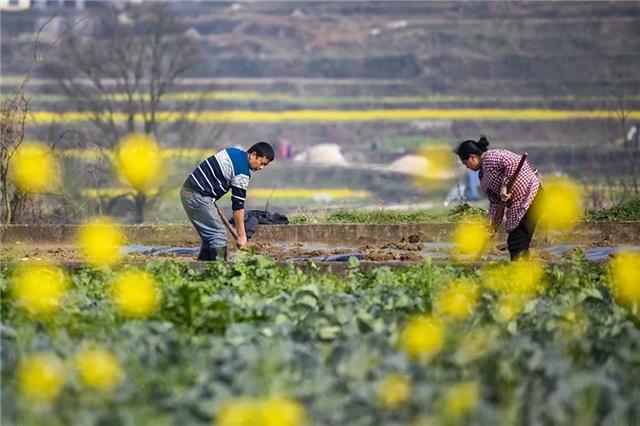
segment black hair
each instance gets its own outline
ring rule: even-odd
[[[487,151],[489,142],[486,136],[482,135],[478,141],[470,140],[463,141],[459,145],[454,151],[459,157],[462,162],[468,160],[471,154],[481,155],[482,153]]]
[[[255,152],[257,157],[266,157],[269,161],[273,161],[275,156],[274,150],[270,144],[266,142],[261,141],[251,146],[247,152],[249,153]]]

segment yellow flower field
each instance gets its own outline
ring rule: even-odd
[[[429,120],[537,121],[561,121],[579,119],[605,119],[615,117],[616,112],[609,110],[561,110],[539,109],[405,109],[337,110],[306,109],[308,110],[264,111],[238,110],[219,111],[209,110],[184,114],[179,112],[167,111],[157,112],[158,120],[162,122],[173,122],[181,120],[200,122],[254,123],[301,122],[337,122]],[[92,115],[87,112],[74,112],[58,113],[51,111],[34,111],[29,116],[30,124],[68,123],[89,121]],[[112,118],[116,122],[123,122],[128,119],[125,113],[114,113]],[[629,111],[629,119],[640,119],[640,111]],[[142,122],[142,115],[136,114],[135,120]]]
[[[280,200],[309,199],[321,201],[324,200],[339,200],[351,198],[357,198],[361,199],[371,197],[371,192],[363,190],[355,190],[347,188],[282,188],[274,190],[267,188],[255,188],[248,191],[249,195],[251,199],[269,199]],[[134,194],[133,189],[121,188],[94,188],[85,190],[82,192],[84,196],[91,198],[111,198],[127,194]],[[157,190],[152,190],[146,194],[153,196],[157,194]],[[174,188],[173,192],[177,192],[178,188]]]
[[[88,148],[90,149],[66,149],[55,152],[56,154],[64,158],[84,160],[85,161],[97,161],[105,157],[111,160],[115,160],[115,155],[113,151],[96,149]],[[175,148],[163,148],[161,152],[162,159],[190,159],[197,160],[206,158],[217,151],[214,149],[193,149],[187,148],[183,149]]]

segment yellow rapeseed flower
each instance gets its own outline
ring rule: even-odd
[[[417,154],[426,160],[425,169],[411,174],[430,181],[435,180],[445,180],[453,177],[455,163],[452,154],[451,148],[443,144],[438,144],[434,145],[426,145],[418,149]]]
[[[271,396],[263,399],[245,398],[235,398],[227,402],[220,408],[216,417],[216,424],[219,426],[303,426],[308,423],[306,410],[300,403],[293,399],[282,396]]]
[[[479,255],[486,247],[489,237],[488,224],[486,220],[480,219],[475,219],[471,221],[458,224],[454,232],[453,239],[455,246],[455,252],[464,255]]]
[[[217,412],[216,421],[216,426],[256,426],[259,424],[260,408],[256,400],[248,398],[234,398],[224,403]]]
[[[58,164],[51,151],[46,145],[36,142],[24,142],[16,151],[11,161],[11,166],[15,183],[19,190],[26,192],[40,192],[49,189],[57,183],[59,178],[58,173]]]
[[[55,312],[60,308],[67,286],[67,281],[63,270],[57,267],[49,265],[26,265],[19,268],[13,278],[12,292],[18,304],[35,316],[44,316],[49,315]]]
[[[629,252],[618,253],[610,262],[610,284],[617,303],[632,309],[638,309],[640,306],[640,252]]]
[[[479,384],[476,382],[463,382],[451,386],[445,393],[443,397],[443,407],[445,416],[452,418],[460,418],[473,411],[477,408],[479,401]]]
[[[551,230],[565,231],[571,229],[582,217],[582,189],[571,180],[567,178],[550,178],[545,180],[543,191],[535,212],[539,217],[539,222],[541,226]]]
[[[377,395],[378,402],[383,406],[389,408],[396,408],[405,404],[409,400],[411,392],[411,383],[410,379],[407,375],[398,373],[386,375],[379,385]]]
[[[154,277],[148,272],[136,270],[130,270],[120,273],[112,287],[111,292],[111,296],[116,307],[121,314],[128,317],[141,318],[148,316],[152,313],[159,303],[160,295],[156,285]]]
[[[531,259],[520,259],[516,261],[489,267],[483,273],[483,282],[484,286],[500,294],[517,295],[529,297],[533,297],[544,291],[544,270],[542,265],[539,261]]]
[[[260,424],[263,426],[302,426],[307,424],[307,415],[304,406],[294,399],[282,396],[272,396],[265,399],[260,402]]]
[[[512,292],[516,294],[534,296],[543,292],[545,288],[543,279],[544,275],[544,270],[540,261],[532,259],[521,259],[509,263],[509,268],[512,279],[511,293]]]
[[[162,153],[159,147],[153,138],[145,134],[135,133],[129,135],[122,139],[116,150],[116,164],[119,175],[136,190],[143,192],[154,189],[161,181],[163,169],[162,164]]]
[[[482,280],[483,286],[498,293],[504,294],[509,293],[510,286],[512,281],[510,275],[509,264],[500,264],[496,265],[490,265],[482,271]]]
[[[200,122],[251,123],[270,122],[268,123],[305,122],[402,121],[429,120],[467,120],[546,121],[551,120],[558,121],[582,119],[608,119],[616,112],[609,110],[568,110],[488,108],[478,109],[473,108],[457,109],[419,109],[385,109],[363,110],[316,109],[271,111],[239,110],[218,110],[192,111],[186,114],[180,111],[159,111],[156,118],[161,122],[192,121]],[[29,122],[36,125],[50,122],[67,123],[90,121],[94,118],[91,113],[74,111],[61,113],[49,111],[36,111],[29,114]],[[111,114],[104,114],[104,118],[108,118],[118,123],[126,122],[129,118],[128,114],[118,112]],[[629,112],[629,119],[640,119],[640,111]],[[143,122],[143,114],[135,114],[134,121]]]
[[[63,364],[57,356],[49,353],[38,353],[29,357],[21,362],[18,371],[18,376],[19,386],[22,394],[28,399],[40,402],[50,403],[57,397],[63,386],[65,381]]]
[[[423,315],[416,315],[410,319],[401,332],[399,339],[399,345],[412,359],[426,359],[438,353],[442,348],[444,344],[445,334],[445,327],[441,320],[434,317]]]
[[[436,295],[434,302],[434,310],[440,314],[455,320],[464,320],[473,312],[477,303],[479,296],[479,290],[476,284],[468,280],[459,279],[454,281]]]
[[[119,261],[122,256],[120,249],[125,241],[125,236],[119,225],[107,218],[97,218],[81,226],[78,235],[78,243],[85,258],[89,263],[96,265],[110,265]]]
[[[274,190],[267,188],[253,188],[251,192],[252,199],[269,199],[278,200],[276,199],[288,200],[295,199],[332,200],[360,198],[367,198],[371,196],[371,191],[355,190],[347,188],[278,188]]]
[[[76,354],[75,359],[75,367],[83,383],[88,387],[100,391],[107,392],[113,390],[122,380],[124,375],[118,360],[111,352],[99,347],[85,349]]]

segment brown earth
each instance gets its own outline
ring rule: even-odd
[[[343,248],[311,249],[299,244],[287,247],[265,243],[251,243],[247,250],[260,254],[266,255],[277,261],[287,261],[293,258],[306,258],[316,261],[323,261],[327,256],[354,253],[361,253],[366,261],[380,262],[384,261],[403,262],[412,262],[419,261],[425,258],[419,251],[424,249],[422,245],[403,242],[379,245],[370,244],[356,248]],[[20,243],[4,244],[0,249],[0,260],[7,263],[36,262],[49,262],[59,264],[66,264],[83,263],[84,259],[78,248],[70,245],[41,244],[35,245]],[[137,263],[156,262],[171,259],[177,259],[188,262],[196,260],[194,255],[180,255],[173,253],[146,254],[138,253],[131,253],[124,256],[123,261],[127,263]],[[575,251],[585,252],[583,248],[572,249],[559,257],[534,246],[531,250],[532,257],[543,261],[556,261],[570,258],[571,254]],[[490,246],[485,254],[493,258],[497,256],[505,257],[507,253],[494,246]],[[449,249],[433,249],[429,251],[435,253],[451,254]],[[234,255],[235,249],[229,248],[229,259]],[[452,255],[449,261],[456,261],[456,256]],[[188,244],[184,247],[194,246]]]

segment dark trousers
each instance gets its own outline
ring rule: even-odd
[[[538,220],[539,212],[538,205],[540,202],[542,191],[542,187],[539,187],[538,191],[532,203],[516,228],[508,234],[507,243],[511,261],[517,260],[519,258],[528,256],[529,249]]]

